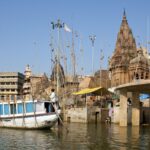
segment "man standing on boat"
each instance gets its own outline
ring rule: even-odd
[[[54,108],[55,109],[57,110],[58,108],[58,99],[55,93],[55,89],[51,89],[50,100],[51,101]]]
[[[56,102],[56,98],[55,89],[51,89],[51,91],[50,98],[51,102],[55,103]]]

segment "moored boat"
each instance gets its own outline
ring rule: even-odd
[[[50,128],[54,126],[58,119],[59,118],[60,110],[55,107],[55,109],[54,110],[53,104],[49,101],[30,100],[26,101],[18,100],[16,102],[12,101],[6,102],[0,102],[0,127],[14,128],[31,129],[39,129]]]

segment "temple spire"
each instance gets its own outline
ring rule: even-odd
[[[123,16],[123,20],[127,20],[126,17],[126,12],[124,8]]]
[[[137,53],[136,49],[136,45],[135,40],[133,36],[132,31],[129,26],[126,18],[126,13],[124,9],[122,22],[120,28],[120,29],[117,36],[116,46],[115,49],[113,57],[112,55],[113,63],[114,66],[120,64],[118,63],[125,65],[129,64],[130,60],[131,59],[135,57],[136,57]]]

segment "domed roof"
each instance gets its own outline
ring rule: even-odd
[[[143,55],[143,51],[141,47],[136,51],[138,52],[138,56],[130,61],[130,64],[139,64],[139,63],[148,65],[149,63],[148,59]]]
[[[52,71],[51,78],[52,81],[57,81],[57,77],[59,80],[59,84],[62,85],[64,84],[65,80],[65,76],[63,68],[61,64],[59,63],[61,62],[56,62]]]

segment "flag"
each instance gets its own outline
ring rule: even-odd
[[[72,32],[70,28],[65,24],[64,25],[64,30],[67,32]]]

